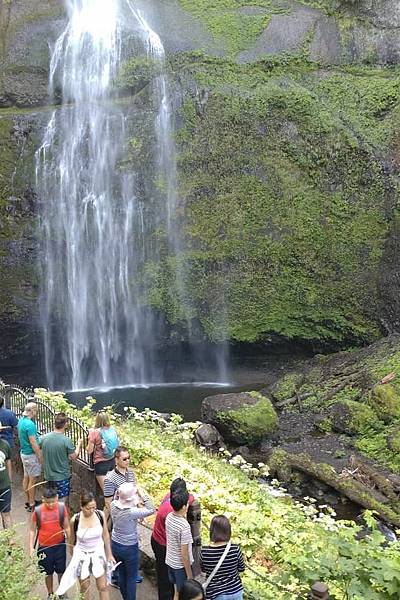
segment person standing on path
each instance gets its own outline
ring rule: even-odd
[[[66,548],[65,537],[69,538],[70,534],[69,515],[66,507],[60,502],[53,488],[46,488],[43,493],[41,505],[36,507],[33,513],[29,533],[29,548],[30,556],[34,556],[36,541],[38,542],[37,554],[39,558],[39,566],[45,573],[45,582],[48,594],[48,600],[53,599],[53,576],[56,572],[59,582],[66,568]]]
[[[9,445],[11,449],[11,457],[13,460],[14,456],[15,445],[14,442],[14,430],[16,430],[18,424],[18,420],[14,412],[4,407],[4,403],[5,401],[4,397],[0,395],[0,438],[5,440]]]
[[[113,500],[117,495],[118,490],[123,483],[131,483],[136,484],[136,478],[133,469],[129,467],[129,462],[130,458],[128,449],[123,446],[119,446],[115,451],[115,465],[114,469],[108,472],[104,480],[104,495],[105,505],[104,510],[107,520],[109,517],[111,523],[110,507]],[[116,571],[113,575],[111,585],[118,587],[118,575]],[[142,578],[138,572],[137,575],[137,583],[141,582]]]
[[[27,499],[25,506],[28,511],[33,512],[35,505],[35,488],[37,480],[41,473],[41,469],[42,457],[39,445],[39,437],[35,420],[38,408],[36,402],[29,402],[26,405],[21,418],[19,419],[17,428],[20,447],[20,454],[24,472],[22,485]]]
[[[170,582],[174,584],[174,600],[178,600],[180,590],[187,579],[192,579],[193,575],[191,566],[193,562],[193,557],[192,548],[193,540],[190,525],[186,519],[189,499],[189,495],[187,491],[179,490],[171,496],[170,500],[173,511],[167,515],[165,523],[167,547],[166,554],[166,562],[168,569]]]
[[[104,480],[107,473],[115,468],[115,451],[119,445],[118,437],[115,430],[111,425],[109,415],[105,412],[101,411],[96,414],[95,428],[89,430],[89,435],[87,449],[87,453],[94,455],[93,460],[96,479],[103,493],[104,490]]]
[[[6,529],[10,528],[11,524],[11,498],[12,500],[11,481],[12,476],[11,471],[11,449],[7,441],[0,438],[0,514],[3,528]]]
[[[123,483],[118,490],[118,499],[113,500],[110,507],[113,525],[111,540],[112,552],[116,561],[121,563],[117,568],[119,587],[124,600],[136,600],[136,590],[139,555],[137,525],[138,519],[144,518],[153,514],[156,510],[147,494],[139,489],[132,483]],[[138,505],[143,503],[143,507]]]
[[[54,431],[43,436],[40,443],[43,455],[44,475],[48,486],[55,489],[59,499],[62,503],[67,501],[70,493],[70,486],[71,470],[70,463],[78,458],[82,447],[82,439],[79,440],[76,449],[71,439],[65,435],[65,431],[68,425],[68,417],[62,412],[55,415],[54,422]]]
[[[120,486],[124,483],[131,483],[136,484],[136,478],[133,469],[129,467],[130,456],[129,455],[129,450],[123,446],[119,446],[115,451],[115,468],[108,472],[104,480],[104,489],[105,511],[109,513],[111,503],[115,496]]]
[[[109,600],[107,577],[107,569],[112,569],[115,562],[111,549],[109,533],[103,511],[98,510],[93,492],[84,492],[81,496],[81,511],[71,518],[71,534],[69,540],[73,551],[71,560],[64,574],[56,591],[56,596],[62,596],[72,587],[77,579],[80,583],[81,597],[85,600],[89,600],[91,574],[95,578],[100,600]]]
[[[156,560],[157,585],[158,589],[158,600],[172,600],[174,595],[174,585],[169,581],[168,568],[165,562],[166,556],[166,538],[165,523],[167,515],[173,511],[170,501],[170,496],[179,490],[183,491],[187,491],[185,479],[177,478],[172,481],[170,488],[170,493],[165,496],[158,510],[152,531],[151,544]],[[194,496],[189,493],[189,507],[194,501]]]
[[[243,600],[243,587],[241,582],[240,573],[245,570],[244,560],[239,546],[230,542],[231,536],[231,526],[228,518],[223,515],[213,516],[210,526],[210,545],[202,547],[201,554],[202,569],[210,580],[206,588],[206,600]],[[216,572],[213,571],[220,564]],[[210,577],[213,572],[214,576]]]

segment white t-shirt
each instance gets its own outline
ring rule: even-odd
[[[191,565],[193,562],[192,546],[193,540],[189,523],[184,516],[179,516],[172,512],[167,515],[165,523],[166,537],[166,564],[172,568],[177,569],[184,568],[181,552],[181,546],[188,544],[189,558]]]

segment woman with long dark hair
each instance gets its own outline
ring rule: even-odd
[[[94,576],[100,600],[109,600],[107,577],[108,560],[109,566],[116,561],[112,554],[109,534],[103,511],[97,510],[95,496],[90,492],[84,492],[81,496],[81,511],[73,516],[71,520],[71,537],[69,541],[73,549],[72,558],[61,580],[56,594],[61,597],[74,583],[78,578],[82,596],[85,600],[89,599],[90,575]]]
[[[223,515],[213,517],[210,527],[210,545],[202,547],[201,554],[202,571],[206,574],[207,578],[205,585],[206,597],[207,600],[243,600],[243,587],[241,582],[240,573],[245,570],[244,560],[239,546],[231,543],[231,525],[228,518]]]
[[[205,596],[202,585],[198,581],[194,580],[187,580],[183,585],[179,593],[179,600],[205,600]]]

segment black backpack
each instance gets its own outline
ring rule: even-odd
[[[75,539],[74,544],[76,544],[76,535],[79,525],[80,516],[80,512],[75,515],[73,524],[74,536]],[[100,510],[96,509],[95,513],[99,520],[102,527],[103,527],[104,523],[103,515],[102,514]]]
[[[39,532],[41,525],[41,510],[40,510],[42,505],[38,505],[40,506],[36,506],[34,511],[36,518],[36,536],[34,544],[34,547],[36,547],[38,539]],[[58,502],[58,514],[60,527],[64,531],[65,510],[65,506],[62,502]]]

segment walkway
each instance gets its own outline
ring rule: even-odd
[[[13,521],[16,526],[17,534],[24,540],[26,549],[28,546],[27,530],[29,525],[30,514],[24,509],[25,496],[22,490],[21,483],[16,473],[15,476],[15,482],[13,486],[13,496],[12,511]],[[143,582],[137,586],[137,600],[156,600],[157,596],[155,587],[151,581],[145,576]],[[47,595],[43,577],[43,582],[34,592],[39,596],[41,600],[46,600]],[[122,597],[117,589],[110,587],[110,600],[121,600]],[[68,597],[70,600],[74,600],[79,597],[77,591],[70,590]],[[98,596],[97,591],[93,590],[90,596],[90,600],[97,600]]]

